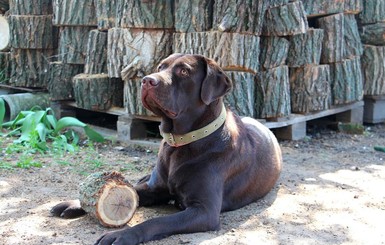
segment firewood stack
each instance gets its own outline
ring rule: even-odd
[[[57,29],[52,24],[52,5],[51,0],[10,0],[9,3],[10,8],[8,17],[10,30],[11,59],[12,75],[10,79],[10,85],[18,87],[43,88],[47,87],[49,65],[49,61],[56,52],[57,44]]]

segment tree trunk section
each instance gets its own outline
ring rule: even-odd
[[[53,12],[54,16],[53,20],[53,24],[59,26],[97,26],[96,13],[94,4],[94,0],[53,0]]]
[[[256,110],[256,118],[274,118],[288,116],[291,111],[290,98],[289,75],[287,66],[281,66],[276,68],[271,69],[262,72],[257,75],[256,90],[256,102],[255,106]]]
[[[9,52],[0,52],[0,85],[1,83],[5,84],[9,84],[9,80],[11,75],[11,53]]]
[[[46,88],[47,84],[49,67],[49,61],[55,54],[54,50],[37,50],[13,49],[12,51],[13,61],[11,65],[12,67],[12,74],[10,82],[13,86],[23,87]]]
[[[115,106],[117,102],[123,100],[123,82],[118,79],[111,79],[105,74],[78,74],[73,78],[74,96],[78,107],[89,110],[104,111],[109,109],[113,106]],[[116,106],[122,106],[120,104]]]
[[[344,17],[344,56],[343,54],[344,59],[349,59],[357,56],[361,56],[363,52],[363,50],[361,40],[358,29],[358,26],[354,15],[352,14],[345,14]]]
[[[366,25],[362,27],[362,30],[360,34],[361,35],[362,43],[367,44],[379,46],[385,46],[385,22],[381,23],[378,23],[370,25]]]
[[[200,54],[213,59],[225,70],[230,71],[239,71],[257,73],[259,69],[259,43],[260,39],[257,35],[219,32],[196,32],[194,33],[178,33],[174,34],[174,52],[179,53]]]
[[[131,29],[113,28],[108,31],[107,63],[108,73],[109,77],[113,77],[117,78],[121,77],[125,80],[134,78],[143,77],[148,74],[154,72],[160,61],[170,55],[172,51],[172,33],[166,30],[143,30]]]
[[[261,45],[260,64],[263,69],[269,69],[277,67],[285,64],[287,57],[288,59],[289,41],[285,38],[271,36],[273,37],[261,37]]]
[[[0,0],[0,14],[3,14],[9,10],[9,0]]]
[[[115,172],[106,172],[104,173],[95,173],[87,177],[84,182],[80,184],[79,195],[81,206],[85,211],[98,220],[103,226],[110,227],[120,227],[126,225],[131,219],[139,204],[139,198],[136,191],[128,181],[124,177],[121,173]]]
[[[267,36],[284,36],[293,35],[306,32],[308,28],[308,23],[306,18],[306,14],[305,10],[301,1],[297,1],[299,2],[294,2],[284,5],[268,9],[266,12],[264,22],[263,28],[262,35]]]
[[[52,0],[9,0],[10,10],[10,14],[15,15],[52,15]]]
[[[10,31],[8,19],[6,17],[0,16],[0,51],[2,51],[9,50],[10,40]]]
[[[364,45],[364,52],[361,58],[362,67],[364,83],[364,91],[365,95],[385,95],[385,46],[374,46]]]
[[[299,67],[307,65],[318,65],[320,62],[322,49],[322,45],[324,36],[324,31],[321,29],[309,29],[306,33],[302,34],[298,34],[290,37],[290,47],[288,53],[287,65],[290,67]]]
[[[289,3],[289,0],[270,0],[267,2],[269,2],[268,6],[269,8],[276,7],[283,5],[285,5]]]
[[[51,62],[50,67],[48,83],[48,88],[50,96],[50,101],[70,100],[74,100],[74,96],[72,80],[75,75],[82,73],[84,68],[83,65],[77,65],[67,64],[59,61],[57,62]]]
[[[88,74],[92,74],[107,73],[107,44],[108,34],[105,32],[101,32],[97,30],[93,30],[89,32],[89,36],[88,40],[86,57],[85,64],[85,69],[84,73]]]
[[[365,0],[344,0],[344,13],[355,14],[356,14],[360,13],[363,9],[363,1],[367,1]]]
[[[226,105],[230,107],[232,111],[241,116],[255,117],[255,111],[254,107],[255,99],[255,75],[251,73],[241,72],[226,72],[226,74],[230,79],[233,83],[233,89],[230,93],[226,95],[224,100]]]
[[[330,108],[331,99],[330,78],[330,72],[329,65],[323,65],[317,66],[309,65],[303,67],[290,69],[290,79],[291,101],[291,108],[292,112],[299,113],[307,113],[317,111],[326,110]]]
[[[363,10],[359,15],[360,22],[363,24],[370,24],[378,22],[384,22],[385,20],[385,1],[381,0],[363,0]]]
[[[95,0],[96,15],[98,28],[100,30],[107,30],[111,28],[117,27],[120,25],[120,21],[122,17],[124,5],[125,5],[125,1],[123,0]]]
[[[11,47],[15,48],[28,49],[53,49],[57,47],[57,43],[56,41],[58,37],[57,35],[58,33],[56,28],[52,26],[52,15],[29,16],[15,15],[10,15],[9,18],[11,42]]]
[[[262,27],[265,11],[267,7],[270,0],[247,1],[227,0],[222,1],[214,1],[213,29],[225,32],[232,32],[253,34],[260,35],[262,30]]]
[[[176,32],[200,32],[207,31],[211,30],[212,26],[213,16],[213,10],[214,0],[197,0],[191,1],[175,0],[175,28]]]
[[[67,27],[60,27],[59,53],[59,60],[65,63],[74,64],[85,64],[85,62],[87,51],[87,45],[88,41],[89,33],[94,27],[76,26],[69,26]]]
[[[143,106],[141,99],[141,79],[129,79],[124,81],[124,106],[129,115],[146,116],[154,116],[154,114]]]
[[[324,37],[322,47],[321,59],[321,63],[329,63],[338,62],[343,60],[345,43],[344,40],[344,14],[337,14],[329,16],[320,18],[317,21],[318,27],[324,30]]]
[[[344,12],[345,5],[344,4],[345,0],[334,0],[330,1],[316,0],[302,0],[304,7],[308,17],[323,16]]]
[[[341,62],[330,64],[331,86],[332,100],[332,104],[335,105],[345,104],[357,101],[362,100],[363,96],[363,79],[361,69],[361,65],[360,58],[358,57],[356,58],[344,60]]]

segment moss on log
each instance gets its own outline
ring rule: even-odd
[[[362,67],[364,83],[364,95],[385,95],[385,46],[376,46],[364,45],[364,52],[361,58]]]
[[[260,64],[263,70],[264,69],[269,69],[277,67],[285,64],[287,57],[288,59],[289,41],[285,38],[281,37],[277,37],[271,36],[273,37],[261,37],[261,42],[260,47],[261,45],[260,58]]]
[[[10,12],[10,14],[15,15],[52,15],[52,0],[9,0]]]
[[[108,34],[105,32],[101,32],[97,30],[91,30],[89,34],[86,52],[85,67],[84,73],[88,74],[92,74],[107,73],[107,44]]]

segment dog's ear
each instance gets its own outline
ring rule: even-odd
[[[214,101],[228,93],[232,88],[232,82],[219,66],[217,65],[215,61],[211,59],[205,58],[206,64],[206,76],[202,82],[201,91],[201,98],[203,102],[207,105],[211,104]]]

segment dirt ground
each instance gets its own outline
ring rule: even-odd
[[[385,146],[385,124],[368,127],[363,135],[351,135],[324,129],[311,133],[306,139],[298,141],[281,141],[284,161],[284,167],[280,178],[275,188],[263,199],[236,211],[221,214],[221,229],[215,232],[211,232],[172,236],[163,240],[146,243],[154,245],[188,244],[304,244],[385,244],[385,153],[373,150],[373,146],[378,145]],[[33,155],[33,160],[42,163],[42,167],[35,167],[27,169],[14,168],[10,169],[0,169],[0,244],[92,244],[102,234],[109,229],[103,227],[90,217],[86,216],[72,220],[67,220],[51,217],[49,209],[59,202],[77,197],[79,183],[91,172],[113,170],[122,171],[133,183],[150,170],[156,158],[156,151],[137,146],[124,147],[117,144],[110,144],[82,150],[74,154],[58,155]],[[133,225],[150,218],[176,211],[170,207],[157,207],[155,208],[139,208],[128,225]],[[21,153],[5,153],[6,142],[1,142],[0,161],[15,161]]]

